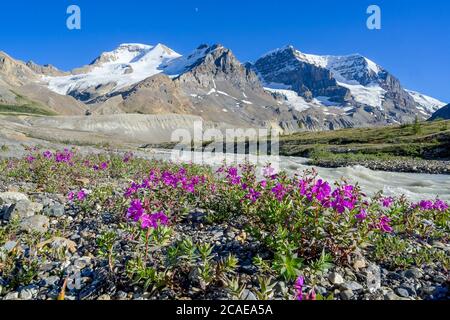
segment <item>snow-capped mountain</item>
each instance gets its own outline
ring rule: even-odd
[[[441,119],[446,120],[450,120],[450,104],[449,104],[445,106],[436,111],[433,115],[429,120],[434,121],[432,120],[437,120]]]
[[[378,122],[399,123],[410,121],[417,115],[423,119],[427,118],[438,108],[446,104],[432,98],[403,89],[401,82],[381,66],[364,56],[357,54],[342,56],[322,56],[303,53],[291,46],[286,47],[272,51],[264,55],[251,66],[258,74],[267,90],[285,98],[286,102],[296,109],[307,110],[314,107],[341,107],[349,115],[355,117],[359,114],[368,113]]]
[[[406,90],[413,98],[419,106],[417,108],[425,114],[428,114],[433,113],[442,108],[447,104],[439,100],[411,90]]]
[[[32,62],[22,63],[0,52],[0,103],[14,104],[23,103],[19,97],[30,99],[59,114],[82,114],[88,109],[90,113],[105,115],[127,113],[160,114],[174,113],[199,116],[206,120],[236,126],[277,127],[287,133],[302,130],[326,130],[349,127],[358,127],[410,122],[417,116],[425,120],[445,103],[419,93],[403,89],[400,81],[378,64],[367,58],[358,54],[343,56],[322,56],[303,53],[290,45],[264,55],[254,63],[242,64],[227,47],[217,44],[200,46],[184,57],[162,44],[155,45],[131,44],[121,44],[114,50],[102,53],[91,63],[68,72],[61,71],[50,65],[41,66]]]
[[[103,53],[89,65],[83,68],[74,70],[71,75],[59,77],[47,77],[43,80],[48,81],[48,88],[57,93],[64,95],[71,95],[85,101],[99,95],[94,93],[100,90],[102,94],[116,91],[139,82],[156,74],[163,72],[164,68],[173,60],[182,56],[171,49],[161,44],[154,46],[139,44],[123,44],[113,51]]]

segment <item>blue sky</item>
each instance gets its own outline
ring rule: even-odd
[[[324,54],[341,54],[360,53],[370,58],[386,68],[401,80],[405,87],[425,93],[450,103],[450,22],[450,0],[349,0],[345,1],[327,0],[280,0],[276,1],[242,0],[145,1],[141,0],[114,1],[100,0],[51,0],[29,1],[16,0],[2,2],[0,14],[0,49],[21,60],[32,60],[40,64],[51,63],[66,70],[89,63],[103,51],[113,50],[119,43],[138,42],[150,44],[163,43],[182,54],[186,54],[202,43],[220,43],[232,49],[241,61],[253,61],[267,51],[290,44],[307,53]],[[66,8],[73,3],[79,5],[82,11],[82,30],[72,32],[66,28]],[[379,32],[366,29],[366,9],[371,4],[378,4],[382,10],[382,28]]]

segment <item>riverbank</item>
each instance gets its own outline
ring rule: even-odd
[[[335,168],[357,166],[362,166],[369,169],[378,171],[393,172],[413,173],[436,174],[443,174],[450,175],[450,161],[436,160],[410,159],[407,158],[379,160],[375,159],[347,159],[343,158],[329,159],[323,159],[316,158],[312,159],[309,159],[308,164],[313,166],[317,166],[327,168]]]
[[[307,132],[280,137],[280,154],[286,156],[306,157],[310,159],[310,164],[324,167],[333,168],[359,165],[374,170],[394,172],[424,173],[431,174],[450,174],[450,121],[439,121],[407,125],[382,127],[383,128],[362,128],[348,129],[326,132]]]

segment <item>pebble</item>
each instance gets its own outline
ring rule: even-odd
[[[346,282],[341,285],[341,290],[348,290],[357,291],[355,292],[361,291],[364,289],[362,285],[357,282],[353,281],[348,281],[350,282]]]
[[[400,300],[402,299],[393,292],[391,291],[389,292],[384,295],[384,299],[393,301]]]
[[[380,289],[381,287],[381,271],[379,266],[372,264],[367,268],[365,275],[366,273],[366,281],[369,292],[373,293]]]
[[[19,293],[17,292],[11,292],[7,294],[4,298],[4,300],[18,300],[19,298]]]
[[[75,259],[74,266],[77,267],[79,269],[83,269],[87,267],[91,262],[91,258],[87,257],[83,257],[76,260]]]
[[[348,300],[352,299],[355,295],[353,291],[351,290],[345,290],[341,292],[340,291],[340,296],[342,300]]]
[[[417,279],[421,279],[423,277],[423,273],[417,268],[412,268],[404,272],[405,277],[410,278]]]
[[[436,275],[438,276],[433,277],[433,281],[439,284],[442,284],[446,282],[447,280],[444,276],[440,275]]]
[[[32,294],[31,290],[27,289],[23,289],[23,291],[22,289],[19,295],[20,299],[25,300],[31,300],[33,297],[33,292]]]
[[[333,284],[336,285],[340,285],[344,283],[344,279],[340,274],[335,272],[331,272],[328,277],[329,281]]]
[[[56,276],[51,276],[44,279],[44,281],[45,285],[48,286],[55,286],[60,280],[60,278]]]
[[[424,286],[423,288],[422,286],[421,292],[426,295],[433,295],[436,290],[436,287],[432,286]]]
[[[354,269],[358,270],[366,268],[367,264],[366,264],[365,260],[361,259],[359,259],[354,262],[353,267]]]
[[[13,251],[16,247],[18,243],[14,241],[8,241],[8,243],[7,241],[3,247],[4,250],[9,253],[9,252]]]
[[[20,227],[22,231],[31,232],[45,233],[48,229],[50,224],[49,219],[45,216],[40,215],[36,215],[36,216],[29,217],[25,219],[20,223]]]
[[[398,288],[396,288],[395,292],[401,297],[408,298],[410,296],[408,290],[404,288],[400,287]]]
[[[45,215],[49,216],[50,217],[54,217],[58,218],[64,216],[65,212],[65,208],[64,205],[60,204],[54,204],[54,205],[47,207],[44,211]]]
[[[242,294],[242,300],[252,301],[256,301],[257,299],[257,298],[254,294],[254,293],[247,289],[245,289]]]
[[[116,297],[114,297],[118,300],[126,300],[128,296],[129,295],[125,292],[123,291],[119,291],[116,293]]]

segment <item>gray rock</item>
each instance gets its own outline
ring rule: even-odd
[[[18,243],[14,241],[8,241],[8,243],[7,241],[3,247],[4,250],[9,253],[9,252],[13,251],[16,247]]]
[[[408,290],[404,288],[400,287],[398,288],[396,288],[395,292],[401,297],[408,298],[410,296]]]
[[[19,296],[21,300],[29,300],[33,299],[33,292],[31,290],[27,289],[23,289],[22,291],[21,289]]]
[[[87,267],[91,262],[91,258],[89,257],[83,257],[78,259],[74,262],[74,266],[78,268],[79,269],[83,269]]]
[[[335,285],[339,285],[343,284],[345,280],[344,279],[340,274],[335,272],[331,272],[328,277],[329,281],[333,284]]]
[[[394,293],[394,292],[391,291],[387,293],[384,296],[384,298],[387,300],[395,301],[398,300],[402,300],[402,298],[401,298]]]
[[[30,217],[40,213],[43,208],[42,204],[37,203],[26,200],[20,200],[15,203],[11,204],[7,210],[3,209],[3,220],[9,220],[17,218],[22,219]]]
[[[258,300],[254,293],[253,294],[250,290],[246,289],[245,289],[242,294],[242,300],[254,301]]]
[[[44,281],[45,285],[48,286],[55,286],[60,280],[60,278],[56,276],[51,276],[44,279]]]
[[[11,292],[7,294],[4,298],[4,300],[18,300],[19,298],[19,293],[17,292]]]
[[[349,281],[340,285],[341,291],[350,290],[354,291],[356,292],[361,291],[364,289],[362,285],[355,281]]]
[[[233,240],[236,236],[236,234],[232,231],[227,231],[226,233],[226,237],[231,240]]]
[[[405,277],[410,278],[417,279],[421,279],[423,276],[423,274],[421,270],[417,268],[412,268],[404,272]]]
[[[279,281],[275,284],[274,289],[274,290],[276,293],[280,293],[282,295],[286,294],[288,291],[288,289],[284,281]]]
[[[446,277],[445,277],[441,275],[436,275],[438,276],[433,277],[433,281],[439,284],[442,284],[446,282],[447,281]]]
[[[355,295],[353,291],[351,290],[345,290],[341,292],[340,293],[341,299],[344,300],[348,300],[352,299]]]
[[[5,193],[0,193],[0,203],[4,203],[2,204],[8,203],[10,204],[19,202],[20,201],[29,201],[29,200],[26,194],[15,192],[3,192]]]
[[[24,219],[20,224],[20,228],[22,231],[31,232],[45,233],[48,229],[50,222],[47,216],[37,215],[35,216],[29,217]]]
[[[127,294],[126,292],[122,291],[118,291],[115,298],[118,300],[126,300],[128,295]]]
[[[376,265],[372,264],[367,268],[365,275],[366,273],[366,277],[367,287],[369,291],[369,292],[373,293],[380,289],[381,287],[381,274],[380,267]]]
[[[409,283],[403,283],[401,286],[402,288],[407,290],[410,296],[415,296],[417,295],[416,288],[413,284]]]
[[[60,204],[55,204],[50,206],[45,209],[44,214],[50,217],[56,217],[56,218],[64,216],[65,212],[65,208],[64,205]]]
[[[421,288],[421,293],[425,295],[433,295],[435,293],[436,289],[436,287],[432,286],[425,286]]]

